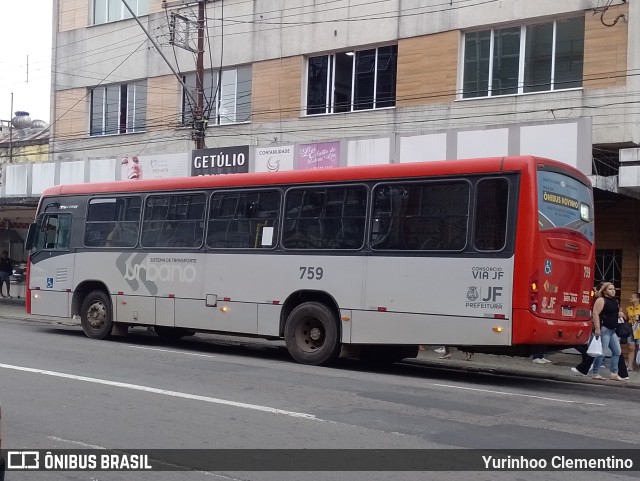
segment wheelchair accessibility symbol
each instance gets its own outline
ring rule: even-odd
[[[47,288],[53,288],[54,282],[53,277],[48,277],[46,283],[47,281]]]
[[[552,272],[552,261],[550,260],[545,260],[544,269],[544,271],[546,275],[550,275]]]

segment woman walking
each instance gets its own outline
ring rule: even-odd
[[[609,282],[604,282],[598,291],[596,300],[593,307],[592,316],[594,327],[594,334],[601,337],[603,348],[609,347],[611,353],[610,374],[609,379],[617,381],[623,380],[618,373],[618,364],[621,353],[621,349],[618,336],[615,331],[618,322],[619,304],[615,297],[616,293],[615,285]],[[604,359],[604,355],[595,358],[592,370],[592,378],[598,380],[604,380],[605,378],[599,374],[599,370],[603,363]]]

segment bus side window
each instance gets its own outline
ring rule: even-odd
[[[43,219],[42,227],[38,233],[34,246],[36,250],[68,250],[70,245],[71,219],[71,214],[47,214]]]
[[[88,206],[84,237],[84,244],[88,247],[132,247],[136,245],[139,231],[140,221],[141,200],[140,196],[123,196],[121,197],[98,197],[90,199]]]
[[[507,180],[503,178],[496,179],[483,179],[479,181],[476,188],[474,242],[476,249],[485,251],[494,251],[501,250],[505,247],[506,241],[506,235],[507,215],[509,192],[509,185]]]
[[[207,246],[211,248],[270,248],[274,246],[277,234],[280,200],[281,195],[279,191],[247,190],[249,191],[235,191],[214,193],[211,202],[207,239]],[[266,227],[270,228],[266,235],[262,235]]]
[[[470,185],[463,181],[429,181],[404,184],[382,185],[375,188],[374,195],[374,209],[372,219],[370,244],[373,249],[414,251],[429,250],[450,250],[455,251],[464,249],[466,241]]]

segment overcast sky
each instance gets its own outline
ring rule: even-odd
[[[52,29],[52,8],[53,0],[0,0],[0,32],[2,32],[2,47],[0,47],[0,120],[9,120],[13,115],[11,109],[11,95],[13,92],[13,111],[23,110],[29,112],[33,120],[40,119],[49,123],[51,43]]]

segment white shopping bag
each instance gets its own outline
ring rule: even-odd
[[[601,338],[600,336],[592,336],[588,346],[587,353],[590,357],[594,357],[603,356],[603,348]]]

